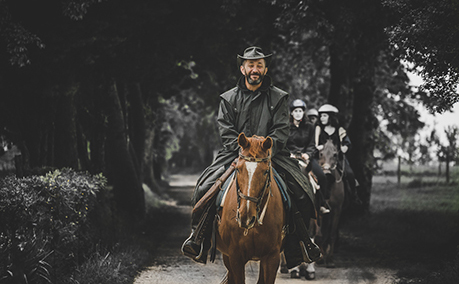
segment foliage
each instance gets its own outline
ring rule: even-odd
[[[381,53],[375,78],[377,87],[375,91],[375,101],[373,109],[379,120],[379,126],[377,132],[376,148],[381,152],[383,159],[391,159],[400,154],[401,150],[405,153],[409,153],[413,154],[413,147],[417,147],[415,139],[419,130],[423,128],[425,124],[421,120],[419,112],[415,107],[415,103],[411,98],[413,91],[409,84],[406,67],[397,60],[393,50],[388,50]]]
[[[459,60],[457,56],[459,52],[459,2],[447,0],[434,1],[424,0],[384,0],[384,4],[393,14],[393,22],[386,30],[392,43],[397,49],[400,57],[414,64],[413,70],[421,74],[425,82],[420,91],[416,96],[425,102],[432,111],[441,112],[451,109],[453,104],[459,101],[459,96],[457,88],[459,81]]]
[[[22,178],[16,178],[10,175],[0,181],[0,251],[0,278],[6,281],[24,279],[32,283],[49,283],[50,269],[65,271],[76,264],[79,260],[91,247],[93,232],[91,228],[90,214],[95,208],[97,204],[97,194],[104,189],[106,181],[102,175],[92,176],[86,173],[78,173],[68,168],[51,172],[43,176],[33,176]]]
[[[116,248],[111,251],[102,253],[101,251],[97,251],[94,253],[65,280],[61,284],[98,284],[102,283],[119,284],[126,284],[131,283],[137,272],[145,261],[148,255],[146,251],[136,248],[129,247],[127,248]]]

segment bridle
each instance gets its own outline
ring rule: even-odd
[[[342,180],[344,175],[345,169],[345,163],[344,158],[343,156],[342,165],[343,168],[339,179],[334,182],[336,183],[340,183]],[[330,167],[329,170],[332,171],[338,170],[337,167],[339,163],[339,154],[337,158],[336,156],[336,162],[333,167]],[[320,151],[324,151],[326,149],[324,149]],[[336,151],[337,153],[339,152],[337,151]]]
[[[260,226],[262,225],[269,201],[270,196],[272,196],[271,185],[272,170],[271,163],[271,155],[264,158],[259,158],[244,156],[240,150],[239,154],[239,158],[249,162],[257,162],[255,163],[269,162],[268,167],[265,173],[267,176],[263,189],[261,193],[258,197],[254,197],[248,196],[242,193],[238,183],[237,178],[239,171],[237,167],[235,176],[237,193],[237,212],[236,219],[240,226],[241,224],[240,215],[239,208],[240,210],[241,198],[252,202],[256,204],[256,220]],[[261,202],[266,193],[269,188],[268,198],[261,212]],[[249,230],[255,226],[255,222],[245,229],[244,235],[247,235]]]

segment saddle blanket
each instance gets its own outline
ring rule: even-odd
[[[284,207],[285,208],[287,212],[289,212],[291,208],[291,198],[287,191],[287,187],[285,183],[276,170],[273,167],[273,171],[274,177],[282,196]],[[228,178],[223,185],[222,184],[221,190],[217,196],[216,202],[217,208],[221,209],[224,205],[224,203],[228,189],[230,185],[235,177],[235,172],[233,172]]]

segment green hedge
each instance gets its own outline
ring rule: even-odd
[[[101,174],[97,175],[76,172],[70,169],[52,171],[44,176],[34,176],[19,178],[12,176],[6,177],[0,180],[0,283],[55,283],[59,275],[65,274],[77,265],[91,249],[94,243],[94,231],[91,227],[91,212],[97,207],[97,195],[106,188],[106,179]]]

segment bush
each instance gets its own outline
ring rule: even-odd
[[[6,177],[0,181],[0,283],[51,283],[50,274],[58,275],[75,266],[88,250],[93,242],[92,237],[91,223],[88,217],[90,213],[96,206],[97,194],[105,188],[106,180],[101,174],[94,176],[84,173],[78,173],[70,169],[52,171],[44,176],[32,176],[18,179],[12,176]]]

